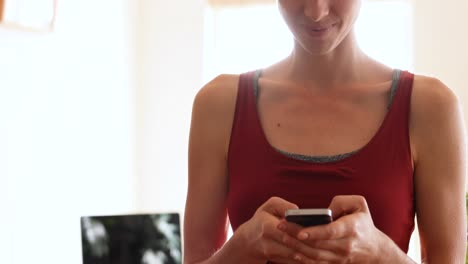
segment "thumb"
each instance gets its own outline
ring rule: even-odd
[[[295,204],[278,197],[272,197],[261,206],[260,209],[273,215],[279,218],[284,218],[285,212],[290,209],[298,209],[298,206]]]
[[[354,213],[359,212],[369,213],[369,211],[366,200],[363,196],[351,195],[342,195],[340,196],[335,196],[332,200],[329,207],[332,211],[333,219],[337,219],[343,216]]]

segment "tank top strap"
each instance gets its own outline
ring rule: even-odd
[[[398,83],[398,87],[395,92],[393,101],[388,114],[391,116],[389,118],[396,122],[400,123],[399,127],[400,126],[406,131],[408,131],[409,125],[409,118],[411,103],[411,98],[412,90],[414,75],[407,71],[401,71],[400,77]]]
[[[402,71],[401,74],[398,86],[398,90],[400,90],[395,96],[399,98],[395,98],[397,102],[395,106],[398,111],[401,111],[401,115],[402,114],[407,118],[409,117],[409,113],[411,104],[411,98],[414,76],[415,75],[407,71]]]
[[[259,125],[259,121],[256,115],[256,101],[254,93],[254,84],[256,71],[249,71],[239,75],[239,79],[236,103],[233,123],[231,131],[231,136],[228,156],[229,155],[239,147],[236,143],[238,139],[242,138],[247,141],[258,142],[258,138],[261,138],[263,131]]]
[[[411,165],[411,152],[409,134],[409,120],[411,104],[411,98],[414,75],[407,71],[401,71],[398,82],[398,86],[395,92],[392,104],[389,109],[385,127],[382,132],[382,133],[377,141],[378,148],[396,148],[400,150],[393,153],[406,154],[401,156],[397,159],[404,159],[407,165]]]
[[[249,117],[253,116],[253,113],[256,113],[256,100],[254,92],[255,80],[255,76],[257,73],[257,71],[251,71],[244,73],[240,74],[238,87],[236,107],[236,116],[243,117]]]

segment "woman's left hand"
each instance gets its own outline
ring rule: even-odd
[[[295,224],[289,223],[283,220],[278,226],[279,229],[289,234],[284,236],[284,243],[296,249],[298,253],[295,257],[296,260],[305,259],[304,256],[315,261],[314,263],[382,263],[390,261],[385,255],[385,247],[392,246],[396,246],[386,235],[375,227],[372,220],[365,198],[361,196],[335,196],[329,207],[332,210],[335,221],[329,224],[304,228]],[[292,240],[289,236],[296,237]]]

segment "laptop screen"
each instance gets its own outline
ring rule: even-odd
[[[81,217],[81,226],[82,248],[83,264],[178,264],[182,263],[180,227],[179,214],[175,213],[167,213],[163,214],[147,214],[125,215],[103,216],[89,216]]]

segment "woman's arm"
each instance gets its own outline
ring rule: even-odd
[[[295,251],[282,243],[285,239],[289,241],[295,239],[282,233],[277,227],[287,209],[297,208],[297,206],[280,198],[274,197],[265,202],[256,212],[253,217],[239,227],[230,239],[225,243],[228,226],[227,207],[228,182],[227,163],[227,154],[237,94],[238,76],[230,75],[223,75],[212,81],[198,93],[194,102],[189,144],[189,179],[184,221],[184,264],[215,264],[219,263],[228,264],[232,263],[265,264],[268,260],[284,264],[299,264],[294,258]]]
[[[423,263],[433,264],[444,263],[464,263],[466,251],[466,218],[465,195],[466,155],[466,139],[462,111],[457,99],[453,92],[438,80],[426,77],[416,76],[413,88],[410,129],[415,173],[416,199],[416,207],[421,243]]]
[[[220,249],[225,242],[229,225],[227,214],[227,189],[228,185],[227,166],[227,151],[235,106],[236,94],[236,78],[232,76],[222,75],[213,80],[200,90],[196,96],[193,106],[189,143],[188,188],[184,218],[184,263],[197,263],[207,259]]]

